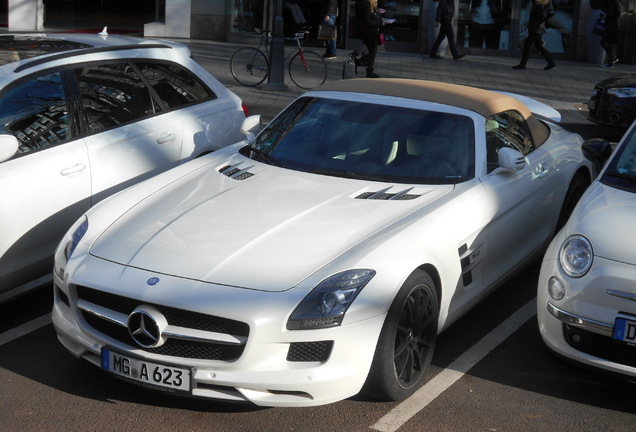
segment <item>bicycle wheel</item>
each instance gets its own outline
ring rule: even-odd
[[[299,87],[305,89],[311,89],[324,83],[327,77],[327,66],[323,58],[314,52],[308,51],[303,51],[295,54],[291,59],[289,63],[289,74],[293,82]]]
[[[232,56],[230,62],[230,67],[232,75],[241,85],[248,86],[255,86],[260,84],[267,78],[269,68],[268,61],[265,55],[261,50],[251,47],[245,47],[237,50]]]

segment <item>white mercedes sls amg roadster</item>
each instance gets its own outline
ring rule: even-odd
[[[544,119],[559,113],[538,102],[501,93],[435,82],[389,79],[336,81],[299,97],[272,120],[257,136],[182,165],[103,201],[78,220],[56,250],[53,322],[60,340],[69,351],[120,378],[150,388],[204,398],[251,402],[263,406],[306,406],[330,403],[360,393],[386,400],[401,400],[415,391],[430,363],[438,334],[529,261],[540,256],[593,178],[592,163],[584,157],[581,138]]]

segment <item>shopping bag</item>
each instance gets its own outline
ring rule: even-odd
[[[356,67],[354,57],[350,56],[344,61],[342,71],[342,79],[350,79],[355,78],[356,74]]]
[[[320,24],[318,28],[317,39],[322,40],[337,40],[337,29],[335,25]]]
[[[604,17],[599,17],[596,21],[592,30],[592,34],[598,35],[599,36],[603,36],[605,32],[605,22],[603,18]]]

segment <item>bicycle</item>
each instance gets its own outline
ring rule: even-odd
[[[269,48],[272,36],[270,30],[265,30],[261,36],[258,47],[243,47],[234,52],[230,61],[230,67],[232,75],[241,85],[252,87],[260,84],[269,76],[270,56]],[[288,64],[288,70],[291,80],[299,87],[303,89],[311,89],[325,82],[327,75],[327,66],[325,60],[315,52],[303,50],[301,41],[305,38],[306,33],[298,32],[292,37],[283,39],[288,41],[295,40],[298,49],[295,53],[291,52],[287,54],[285,59],[291,57]]]

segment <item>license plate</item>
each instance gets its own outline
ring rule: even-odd
[[[630,343],[636,343],[636,321],[631,320],[623,318],[616,318],[615,323],[613,337],[614,339]]]
[[[101,357],[102,365],[102,369],[129,381],[153,388],[165,391],[181,391],[190,392],[191,388],[191,370],[172,366],[145,361],[115,352],[109,349],[103,348]]]

